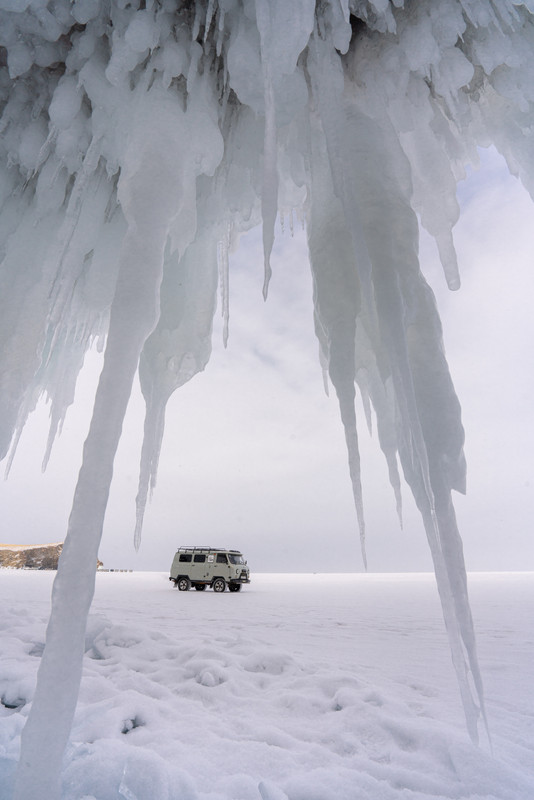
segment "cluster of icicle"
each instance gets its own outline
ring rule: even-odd
[[[314,289],[314,313],[322,360],[339,399],[363,550],[364,524],[354,397],[358,385],[370,420],[372,407],[400,513],[399,463],[420,509],[427,532],[470,733],[475,740],[483,700],[467,594],[461,543],[451,502],[451,489],[464,490],[465,470],[459,405],[449,376],[434,299],[418,268],[418,220],[436,239],[449,287],[457,289],[459,278],[451,232],[459,214],[454,190],[467,164],[477,162],[477,147],[493,143],[532,194],[534,187],[534,0],[522,0],[121,0],[0,0],[0,458],[12,457],[26,418],[44,392],[51,402],[50,448],[72,398],[85,351],[96,340],[106,353],[59,573],[33,711],[24,733],[17,797],[57,796],[59,767],[76,701],[85,620],[92,597],[95,565],[121,424],[137,368],[147,408],[138,500],[137,544],[148,490],[154,485],[168,397],[205,366],[210,356],[212,323],[220,285],[222,310],[228,327],[228,254],[244,230],[263,224],[266,295],[276,216],[298,214],[305,219]],[[58,736],[42,737],[52,714]]]

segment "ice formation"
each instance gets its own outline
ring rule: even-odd
[[[58,797],[60,766],[76,702],[86,616],[92,599],[95,564],[123,416],[138,366],[147,409],[137,507],[137,541],[148,493],[155,481],[166,403],[172,392],[207,365],[218,284],[228,329],[228,254],[244,230],[263,224],[266,295],[277,212],[302,214],[306,221],[314,289],[314,313],[323,362],[339,399],[363,551],[364,522],[354,398],[356,385],[374,414],[400,512],[399,462],[424,519],[469,730],[474,739],[483,702],[461,547],[450,490],[464,491],[465,471],[460,408],[449,376],[434,299],[418,268],[418,220],[436,239],[449,287],[457,289],[459,278],[451,232],[459,214],[454,190],[467,164],[477,162],[477,147],[493,143],[533,194],[534,0],[501,0],[131,0],[0,0],[0,233],[2,265],[0,275],[0,457],[11,459],[27,416],[44,392],[51,402],[50,448],[69,406],[86,349],[96,339],[106,354],[53,598],[53,608],[32,713],[24,730],[16,798]],[[44,723],[53,719],[57,736],[43,737]]]

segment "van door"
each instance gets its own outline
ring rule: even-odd
[[[192,580],[207,580],[208,578],[206,559],[206,554],[200,553],[194,554],[191,575]]]
[[[223,576],[227,582],[230,577],[231,571],[229,565],[228,558],[227,554],[223,553],[218,553],[216,558],[217,566],[217,574]]]
[[[221,571],[218,565],[219,554],[215,553],[210,553],[207,558],[208,575],[210,582],[216,576],[220,575]]]

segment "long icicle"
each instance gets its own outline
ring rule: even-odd
[[[76,489],[66,538],[53,588],[51,617],[47,629],[46,644],[39,670],[37,686],[31,712],[21,736],[21,753],[13,800],[34,800],[38,796],[59,800],[61,762],[73,719],[81,677],[85,626],[94,591],[97,558],[113,470],[113,463],[142,345],[156,321],[158,288],[161,279],[163,254],[146,253],[146,248],[136,235],[129,235],[124,250],[123,264],[113,305],[103,367],[96,396],[91,426],[84,447],[83,462]],[[52,729],[55,735],[42,738],[42,730]],[[149,257],[140,259],[139,248]]]

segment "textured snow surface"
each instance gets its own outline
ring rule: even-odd
[[[494,750],[474,747],[466,734],[434,580],[432,575],[255,575],[240,594],[178,593],[162,573],[97,574],[95,599],[87,631],[80,698],[63,772],[62,800],[356,800],[427,800],[432,797],[459,800],[529,800],[534,794],[534,699],[531,691],[534,644],[534,574],[470,574],[470,581]],[[0,799],[9,800],[21,730],[32,700],[48,611],[51,575],[3,570],[0,574],[1,625],[0,712]],[[37,791],[33,800],[48,800]],[[53,726],[44,735],[54,736]]]

